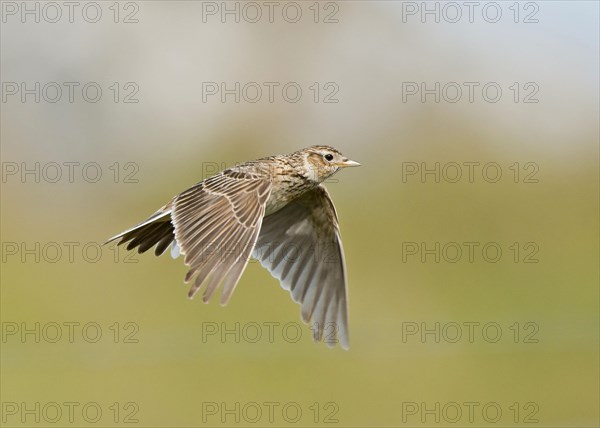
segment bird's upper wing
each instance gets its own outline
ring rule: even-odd
[[[294,301],[301,303],[301,312],[303,321],[308,323],[312,319],[314,323],[313,330],[314,340],[323,339],[328,345],[333,346],[337,343],[336,333],[343,348],[348,350],[349,344],[347,300],[345,264],[337,216],[334,206],[324,186],[318,186],[274,213],[264,218],[261,231],[253,255],[275,278],[279,279],[283,288],[289,290]]]
[[[232,170],[225,170],[221,174],[207,179],[180,194],[174,201],[171,218],[175,231],[175,238],[181,252],[185,257],[184,261],[190,268],[185,279],[187,283],[196,276],[188,296],[193,297],[202,285],[206,284],[202,301],[207,302],[222,281],[221,305],[227,303],[247,263],[260,231],[266,203],[271,191],[271,184],[269,180],[254,174]]]

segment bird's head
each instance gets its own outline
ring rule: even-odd
[[[335,173],[341,168],[356,166],[361,166],[358,162],[353,161],[344,156],[335,148],[328,146],[313,146],[300,152],[302,156],[307,178],[313,182],[320,183]]]

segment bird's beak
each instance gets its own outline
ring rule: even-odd
[[[343,161],[337,164],[340,167],[353,167],[360,166],[361,164],[355,161],[347,159],[343,159]]]

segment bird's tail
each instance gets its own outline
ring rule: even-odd
[[[163,254],[167,247],[172,243],[171,255],[174,259],[179,256],[180,251],[175,238],[174,231],[174,227],[171,221],[171,209],[161,209],[143,222],[126,230],[119,234],[108,239],[105,244],[120,239],[117,245],[128,243],[126,249],[131,250],[137,248],[138,253],[144,253],[149,249],[156,245],[155,252],[157,256]]]

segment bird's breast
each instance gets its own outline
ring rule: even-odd
[[[312,186],[307,183],[296,183],[291,184],[283,183],[275,184],[272,189],[269,198],[266,203],[265,210],[265,216],[272,214],[285,206],[292,201],[300,196],[314,186]]]

